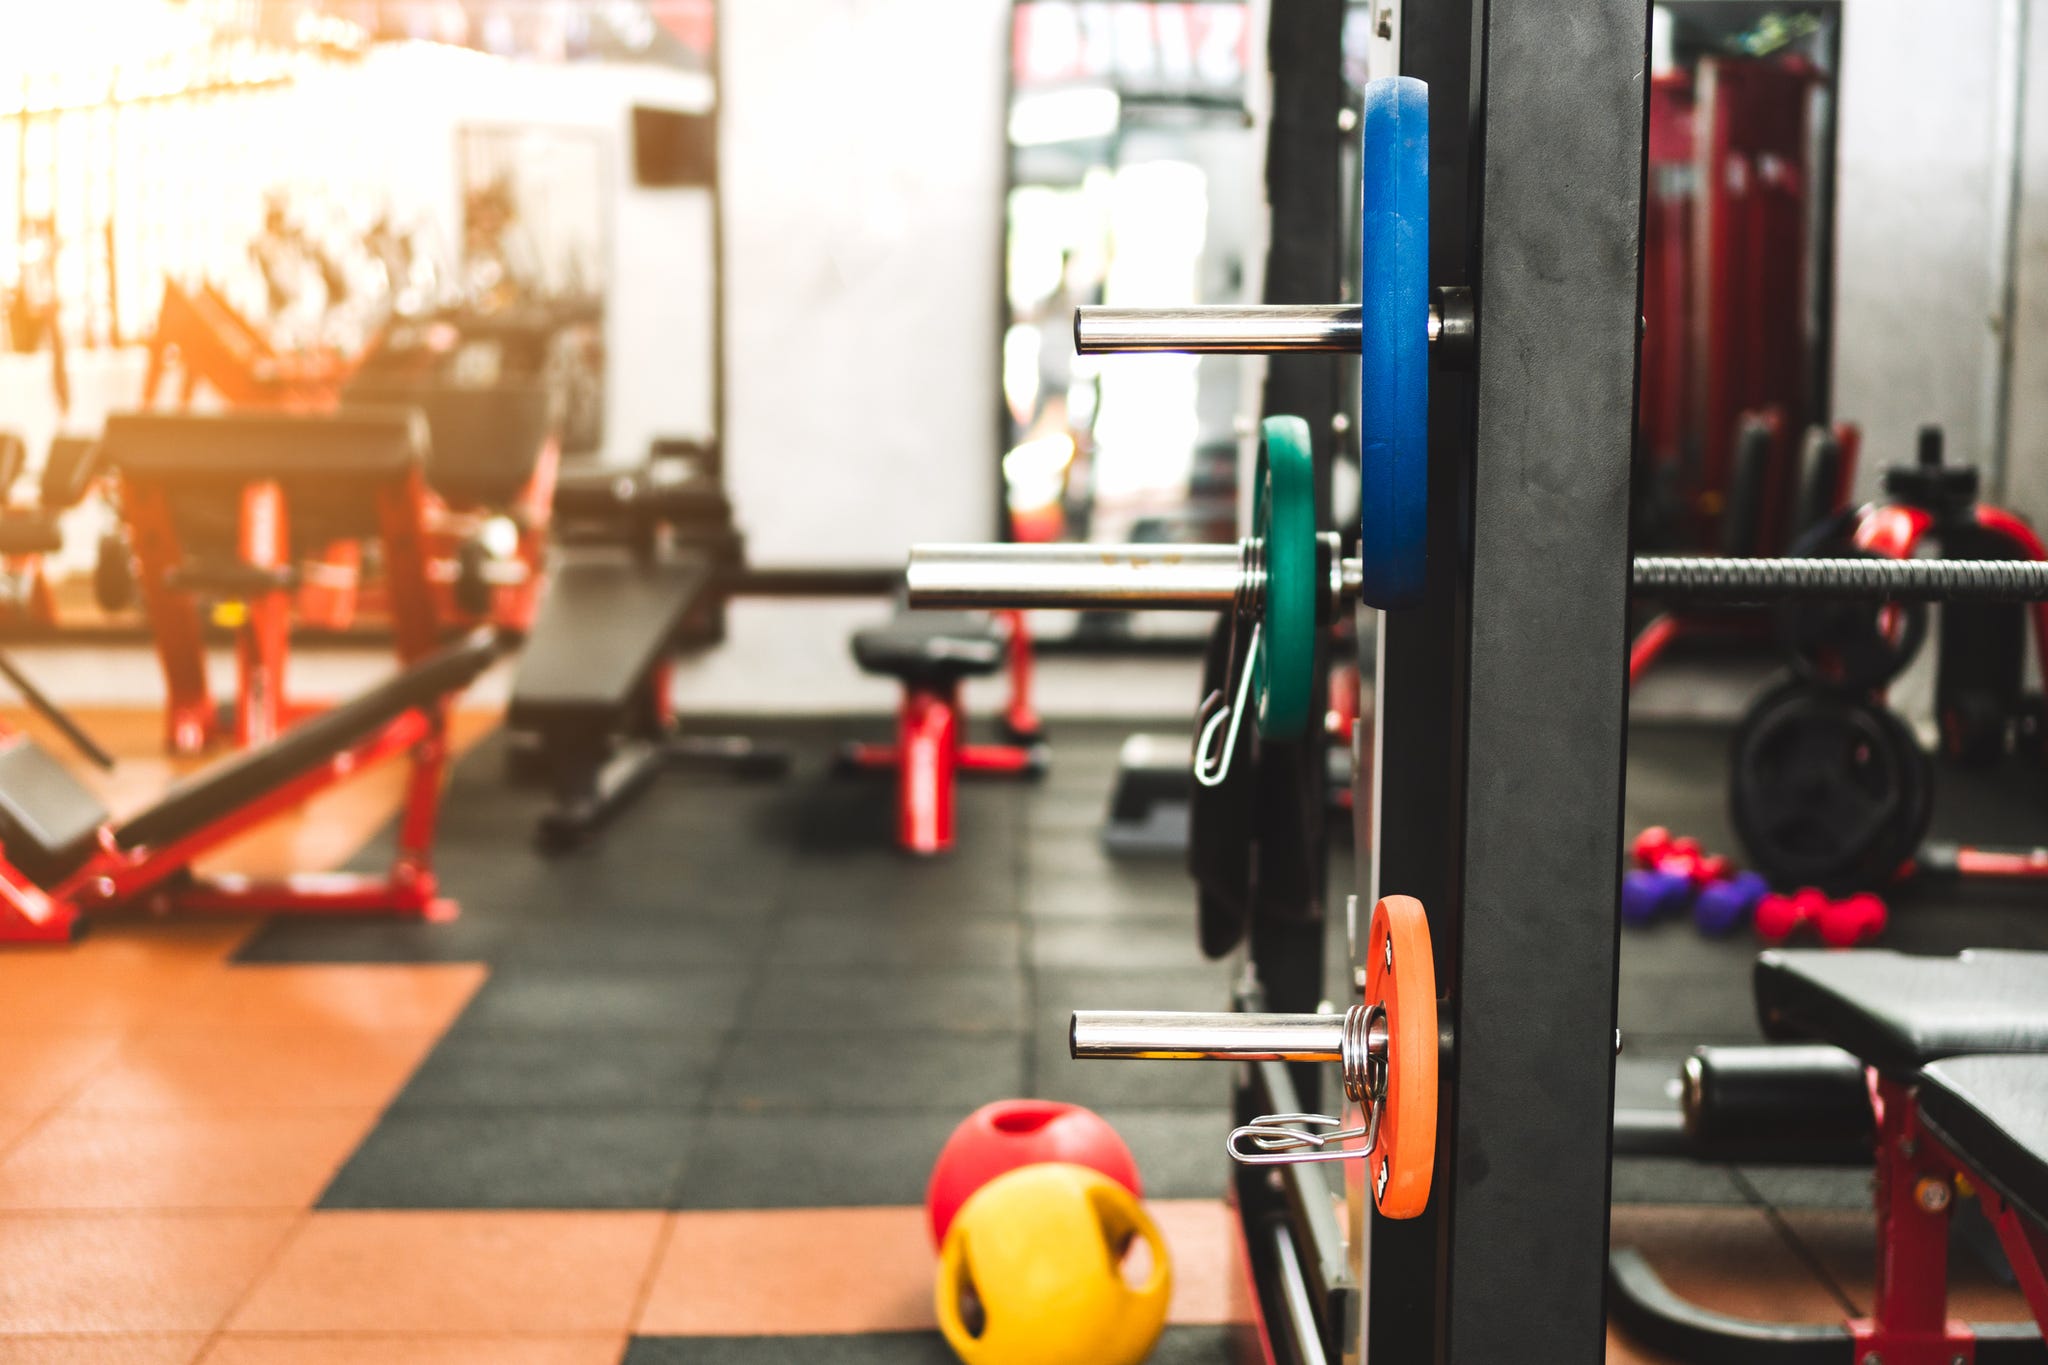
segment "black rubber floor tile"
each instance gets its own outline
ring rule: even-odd
[[[245,963],[349,963],[372,964],[469,962],[494,960],[516,928],[503,917],[472,908],[454,922],[433,924],[411,919],[372,917],[323,919],[283,918],[272,920],[243,943],[233,960]]]
[[[1618,1157],[1613,1161],[1611,1200],[1615,1203],[1745,1206],[1755,1203],[1728,1166],[1704,1164],[1681,1158],[1647,1157]]]
[[[530,1111],[516,1114],[389,1112],[333,1180],[319,1203],[326,1208],[381,1209],[661,1209],[683,1168],[695,1120],[666,1113],[544,1113]]]
[[[710,1098],[715,1108],[745,1112],[847,1110],[937,1110],[963,1114],[982,1103],[1023,1094],[1024,1043],[1021,1037],[891,1034],[850,1035],[834,1031],[823,1021],[808,1034],[738,1034],[720,1068]]]
[[[727,968],[679,969],[670,968],[564,966],[531,961],[495,968],[460,1017],[458,1028],[464,1032],[643,1033],[670,1039],[718,1036],[736,1024],[750,983],[747,974]]]
[[[459,1028],[440,1041],[394,1102],[394,1111],[493,1109],[519,1111],[519,1119],[536,1110],[584,1111],[689,1110],[702,1106],[723,1044],[723,1035],[540,1033],[476,1033]]]
[[[528,924],[510,937],[497,958],[510,963],[623,968],[677,967],[728,968],[751,966],[765,957],[774,934],[775,917],[765,913],[756,915],[675,917],[615,916],[570,917]]]
[[[1740,1177],[1761,1200],[1778,1209],[1872,1210],[1873,1206],[1873,1171],[1864,1167],[1744,1166],[1737,1169]]]
[[[838,1336],[766,1336],[739,1338],[634,1338],[630,1343],[622,1365],[957,1365],[957,1358],[936,1331]],[[1169,1326],[1147,1360],[1149,1365],[1250,1365],[1261,1358],[1251,1329],[1246,1326],[1174,1326]]]
[[[1234,976],[1233,964],[1226,962],[1162,971],[1107,965],[1104,970],[1041,970],[1035,973],[1035,1004],[1038,1014],[1036,1029],[1066,1035],[1067,1015],[1076,1010],[1216,1011],[1230,1008],[1230,986]]]
[[[737,1338],[633,1338],[621,1365],[958,1365],[957,1358],[937,1331],[836,1336],[764,1336]]]
[[[705,1118],[692,1141],[690,1156],[672,1204],[683,1209],[880,1206],[921,1203],[939,1149],[968,1109],[957,1112],[883,1113],[838,1113],[828,1119],[829,1155],[821,1157],[819,1122],[807,1116],[715,1113]]]
[[[851,909],[952,918],[1015,915],[1019,909],[1017,858],[1010,852],[991,857],[986,851],[959,850],[931,859],[917,859],[892,848],[845,856],[799,859],[780,888],[783,905],[798,909],[841,911]]]
[[[1119,867],[1091,874],[1050,877],[1034,872],[1027,876],[1022,902],[1025,913],[1036,919],[1052,922],[1120,920],[1143,920],[1184,926],[1192,937],[1196,913],[1194,888],[1188,878],[1165,874],[1149,877],[1135,875]]]
[[[1158,919],[1103,921],[1037,919],[1033,924],[1028,959],[1036,969],[1065,971],[1119,969],[1181,970],[1201,967],[1207,962],[1197,944],[1192,912],[1184,923]]]
[[[752,1032],[871,1032],[928,1031],[1019,1034],[1028,1023],[1024,972],[1020,969],[937,969],[915,970],[867,968],[848,971],[771,965],[749,998],[742,1026]]]
[[[1106,1112],[1132,1108],[1192,1110],[1217,1121],[1228,1115],[1231,1066],[1211,1062],[1098,1060],[1076,1061],[1069,1055],[1068,1030],[1063,1020],[1057,1028],[1045,1027],[1031,1037],[1033,1095],[1075,1103]]]
[[[883,907],[864,912],[857,903],[838,906],[796,908],[782,918],[770,954],[777,964],[848,967],[1016,967],[1022,961],[1023,926],[1016,920],[988,916],[972,917],[917,916]]]
[[[1147,1197],[1166,1199],[1223,1197],[1233,1168],[1224,1146],[1230,1126],[1228,1111],[1220,1108],[1211,1111],[1119,1109],[1104,1110],[1102,1116],[1118,1131],[1136,1159]]]

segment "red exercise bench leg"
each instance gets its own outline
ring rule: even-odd
[[[913,684],[906,687],[899,720],[898,759],[898,833],[900,845],[912,852],[929,855],[948,850],[954,842],[954,784],[960,737],[956,687],[935,687]]]

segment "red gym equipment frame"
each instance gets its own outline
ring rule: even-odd
[[[959,772],[1017,776],[1034,771],[1044,759],[1035,743],[975,744],[965,743],[958,686],[906,681],[898,718],[897,741],[892,744],[858,743],[845,750],[844,762],[861,771],[893,771],[897,776],[897,828],[899,845],[914,854],[931,855],[950,850],[955,840],[955,784]],[[1005,726],[1012,735],[1036,736],[1042,724],[1031,699],[1033,666],[1028,625],[1021,610],[999,613],[1009,628],[1008,671],[1011,693],[1005,712]]]

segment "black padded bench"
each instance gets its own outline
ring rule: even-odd
[[[1873,1115],[1878,1258],[1870,1316],[1837,1326],[1753,1322],[1697,1308],[1672,1294],[1637,1253],[1619,1248],[1610,1257],[1611,1313],[1642,1345],[1685,1362],[1811,1362],[1913,1361],[2048,1362],[2040,1325],[2048,1322],[2048,1284],[2040,1264],[2048,1248],[2048,996],[2048,953],[1978,949],[1952,957],[1914,957],[1887,950],[1778,950],[1761,954],[1754,975],[1757,1009],[1767,1035],[1837,1046],[1869,1069]],[[1954,1208],[1974,1190],[1979,1196],[2038,1322],[1961,1325],[1947,1318],[1947,1262]]]
[[[593,835],[666,768],[711,762],[762,776],[786,771],[787,756],[733,740],[676,736],[668,699],[669,660],[688,619],[714,587],[713,567],[701,554],[645,558],[624,546],[577,546],[558,555],[514,680],[506,724],[514,736],[514,775],[541,775],[554,791],[555,805],[542,816],[537,833],[543,850],[562,851]]]
[[[1011,637],[988,616],[970,613],[902,612],[885,624],[856,631],[851,642],[853,657],[865,673],[894,677],[904,685],[894,745],[851,745],[842,756],[848,767],[895,772],[898,779],[897,837],[900,846],[914,854],[931,855],[950,849],[955,839],[955,777],[957,771],[1034,776],[1043,771],[1046,753],[1040,744],[973,745],[966,743],[958,690],[964,679],[993,674],[1010,661]]]
[[[557,404],[546,387],[526,382],[470,388],[440,383],[404,384],[384,380],[350,385],[342,393],[342,412],[417,410],[425,423],[428,439],[424,467],[427,484],[452,508],[512,509],[529,487],[557,423]]]

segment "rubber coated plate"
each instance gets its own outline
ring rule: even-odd
[[[1402,77],[1371,81],[1364,92],[1361,156],[1361,377],[1360,412],[1362,601],[1380,608],[1410,607],[1421,601],[1425,579],[1428,407],[1428,90],[1423,81]]]
[[[1264,420],[1254,501],[1254,537],[1259,541],[1266,578],[1259,650],[1253,661],[1260,735],[1273,738],[1297,738],[1307,729],[1312,694],[1317,624],[1317,552],[1313,465],[1308,424],[1296,416],[1275,416]]]
[[[1905,725],[1883,707],[1796,680],[1766,693],[1748,712],[1732,738],[1730,816],[1754,865],[1780,887],[1814,885],[1836,895],[1878,887],[1891,879],[1924,837],[1932,778],[1931,765]]]
[[[1365,1007],[1384,1010],[1387,1033],[1387,1079],[1370,1173],[1376,1206],[1388,1218],[1413,1218],[1424,1211],[1431,1187],[1436,1138],[1439,1040],[1432,946],[1423,905],[1413,897],[1389,896],[1374,906],[1368,945]]]

